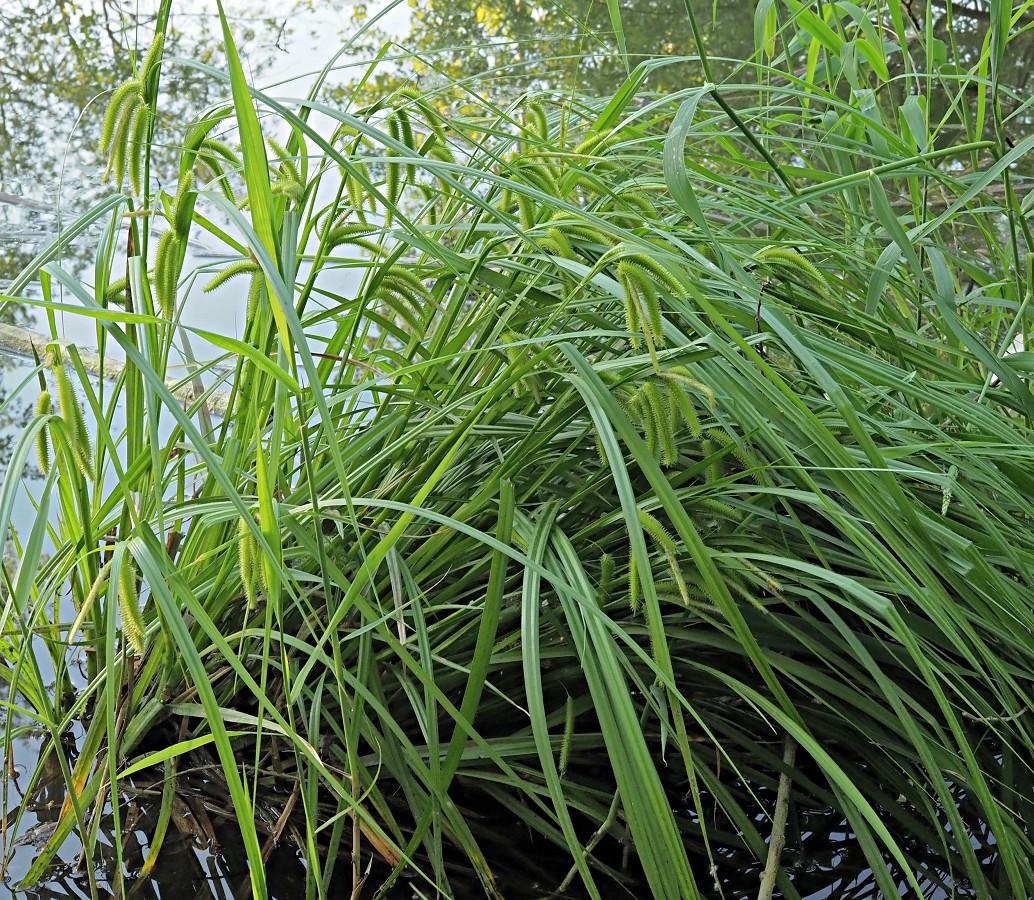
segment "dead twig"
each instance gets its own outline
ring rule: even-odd
[[[798,743],[788,734],[785,739],[783,760],[785,768],[780,774],[772,829],[765,869],[762,875],[758,900],[772,900],[780,867],[780,860],[785,840],[785,829],[789,806],[790,780],[789,770],[793,767]]]

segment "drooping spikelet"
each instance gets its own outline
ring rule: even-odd
[[[215,275],[203,289],[203,292],[207,293],[215,290],[236,276],[244,274],[253,275],[261,271],[260,265],[252,259],[244,259],[231,264]]]
[[[152,122],[152,109],[158,82],[155,72],[162,58],[164,34],[158,33],[142,63],[137,76],[121,84],[113,93],[107,109],[101,133],[100,151],[109,155],[105,178],[114,173],[116,182],[121,187],[128,166],[133,191],[139,194],[144,186],[143,175]]]
[[[128,150],[130,183],[135,194],[141,194],[142,190],[148,140],[152,118],[150,108],[145,105],[139,105],[134,113],[128,130],[129,138]]]
[[[141,81],[146,85],[154,71],[156,66],[161,62],[165,36],[164,32],[158,32],[141,65],[140,74]]]
[[[543,141],[547,141],[549,131],[547,117],[544,109],[539,103],[528,103],[524,110],[524,125],[525,129]]]
[[[648,443],[656,447],[663,465],[672,466],[676,462],[678,455],[675,439],[678,417],[678,412],[674,405],[665,401],[665,395],[655,381],[649,379],[641,388],[643,409],[649,409],[649,416],[643,419],[657,431],[652,440],[648,437]]]
[[[144,650],[144,639],[145,627],[139,606],[138,580],[136,568],[131,558],[127,555],[123,559],[119,574],[119,584],[118,597],[124,635],[136,654],[142,654]]]
[[[54,368],[60,414],[66,426],[65,431],[72,456],[85,477],[92,480],[92,442],[89,435],[80,403],[63,364],[57,362]]]
[[[620,261],[616,268],[616,273],[626,292],[626,314],[630,306],[634,308],[635,318],[639,319],[637,325],[649,342],[656,346],[662,346],[664,342],[661,302],[650,272],[630,257]],[[633,330],[632,325],[632,316],[629,315],[629,330]]]
[[[638,564],[634,551],[630,556],[628,581],[629,595],[629,602],[630,608],[633,613],[638,613],[642,607],[641,585],[639,580],[638,569]]]
[[[261,560],[256,540],[247,521],[243,518],[239,520],[238,531],[239,569],[248,609],[253,610],[257,604],[259,588],[261,577]]]
[[[38,462],[41,472],[46,475],[50,472],[51,454],[49,431],[49,425],[44,425],[37,434],[36,443]],[[52,402],[49,390],[43,390],[40,395],[36,407],[36,417],[48,416],[52,410]]]
[[[266,284],[265,276],[260,272],[256,272],[252,277],[249,286],[247,307],[246,314],[248,322],[254,320],[258,313]]]
[[[645,533],[649,535],[655,544],[665,552],[678,553],[678,546],[674,538],[655,516],[641,508],[638,512],[639,522]]]
[[[761,249],[754,254],[754,259],[767,263],[774,268],[780,268],[785,272],[794,276],[797,281],[820,297],[828,298],[828,284],[824,276],[816,266],[800,253],[790,248],[776,245]]]
[[[608,553],[604,553],[601,557],[600,562],[600,577],[598,589],[601,601],[605,601],[611,590],[615,582],[616,570],[616,563],[612,554]]]
[[[559,760],[559,771],[561,775],[565,774],[567,770],[574,733],[575,717],[573,698],[568,693],[565,704],[565,723]]]
[[[123,83],[114,91],[106,113],[102,129],[99,148],[102,153],[107,153],[112,145],[117,125],[127,114],[132,115],[131,111],[142,98],[142,88],[139,81],[133,79]]]
[[[170,228],[160,236],[155,259],[155,289],[160,311],[167,320],[174,316],[179,276],[178,271],[181,241],[175,230]]]

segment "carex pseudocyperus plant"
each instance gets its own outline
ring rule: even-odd
[[[40,405],[18,444],[0,496],[0,515],[9,523],[21,468],[40,450],[39,514],[6,578],[3,642],[12,699],[42,727],[65,784],[65,806],[27,878],[41,881],[73,831],[89,855],[106,816],[120,835],[130,787],[150,779],[158,795],[154,835],[137,877],[152,870],[189,770],[200,766],[242,834],[254,897],[266,897],[265,860],[276,841],[293,841],[306,856],[307,897],[331,897],[342,873],[360,887],[371,859],[385,884],[406,870],[446,897],[469,873],[487,896],[503,895],[516,824],[531,846],[552,847],[554,889],[579,882],[590,897],[636,879],[660,898],[719,896],[743,860],[756,860],[764,896],[804,892],[779,853],[811,808],[838,815],[880,890],[1017,898],[1034,892],[1031,574],[1034,558],[1029,334],[1032,290],[1022,161],[1034,142],[1008,110],[1023,100],[997,78],[1023,10],[998,3],[980,59],[964,61],[896,2],[872,9],[759,3],[756,55],[720,84],[700,54],[701,83],[666,97],[648,92],[649,73],[671,60],[630,61],[628,83],[609,99],[537,90],[500,107],[453,83],[324,103],[327,69],[306,98],[289,102],[248,85],[225,20],[226,69],[162,56],[161,30],[133,80],[113,94],[105,137],[114,192],[60,240],[103,226],[92,272],[66,271],[54,246],[13,287],[41,282],[40,309],[93,320],[102,361],[119,351],[130,365],[91,374],[74,346],[49,345],[39,367]],[[187,66],[226,86],[227,98],[179,134],[152,134],[162,77]],[[244,325],[238,336],[185,326],[193,303],[240,303]],[[181,146],[179,169],[152,186],[149,144]],[[61,737],[75,720],[86,727],[74,757]],[[62,690],[49,691],[39,649],[48,654]],[[220,247],[217,260],[190,255],[191,240]],[[116,839],[116,882],[128,867]]]

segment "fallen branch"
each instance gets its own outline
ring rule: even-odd
[[[785,840],[785,826],[788,813],[790,786],[791,779],[788,771],[794,764],[797,744],[792,736],[787,735],[785,740],[783,760],[785,768],[780,774],[772,829],[765,869],[762,875],[758,900],[772,900],[780,867],[780,860]]]
[[[39,354],[45,368],[53,368],[55,357],[52,350],[43,354],[46,346],[56,344],[61,347],[73,345],[74,341],[58,339],[20,327],[7,324],[0,324],[0,350],[32,360]],[[126,365],[125,361],[100,356],[97,352],[75,345],[84,367],[89,373],[107,380],[115,380],[120,376]],[[198,382],[184,385],[183,380],[168,378],[165,383],[179,401],[191,404],[201,396],[202,391]],[[206,398],[206,403],[213,412],[222,415],[226,411],[229,395],[224,391],[211,391]]]

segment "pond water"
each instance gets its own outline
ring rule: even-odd
[[[491,91],[510,99],[532,84],[606,92],[620,84],[626,70],[609,47],[592,42],[569,22],[573,15],[604,36],[608,31],[605,3],[580,0],[560,5],[540,0],[439,0],[393,5],[377,20],[378,9],[338,2],[296,5],[272,19],[247,2],[227,3],[231,20],[243,39],[245,60],[257,82],[286,95],[303,95],[314,71],[365,23],[376,22],[342,61],[367,59],[394,40],[418,57],[384,67],[385,78],[427,84],[438,78],[478,75]],[[9,283],[44,245],[108,191],[96,158],[98,92],[126,76],[124,50],[136,40],[107,3],[53,4],[40,13],[37,3],[0,4],[0,23],[12,72],[0,75],[0,287]],[[234,833],[229,802],[219,811],[199,783],[196,804],[185,808],[152,876],[133,885],[136,897],[234,897],[246,878],[246,863]],[[7,817],[25,811],[0,894],[36,898],[90,897],[87,882],[71,843],[48,883],[25,891],[17,890],[65,796],[60,772],[51,772],[33,796],[22,795],[22,785],[38,763],[38,745],[28,733],[15,740],[7,790]],[[819,809],[801,815],[806,826],[786,850],[785,864],[803,896],[859,899],[879,894],[843,824]],[[623,12],[630,55],[693,53],[682,0],[632,0]],[[31,358],[0,349],[0,470],[5,470],[14,441],[33,410],[37,388],[18,388],[35,370]],[[753,1],[722,0],[717,22],[707,30],[708,53],[717,60],[750,57],[754,42]],[[238,337],[244,332],[244,298],[231,286],[202,300],[199,288],[187,304],[184,324]],[[124,835],[108,835],[101,845],[123,840],[128,861],[142,860],[157,814],[161,788],[142,780],[129,798],[129,822]],[[206,2],[178,4],[175,16],[182,55],[218,54],[217,24]],[[508,886],[508,896],[538,896],[557,880],[537,848],[513,846],[514,869],[522,874]],[[284,844],[273,851],[269,866],[271,891],[278,898],[298,897],[306,875],[298,854]],[[755,897],[761,864],[746,856],[727,860],[721,877],[727,898]],[[176,85],[178,115],[188,116],[210,102],[204,85],[187,80]],[[660,69],[650,84],[657,91],[679,88],[701,75],[690,65]],[[3,321],[39,333],[47,328],[31,306],[14,304],[3,309]],[[34,468],[24,472],[25,496],[13,520],[17,530],[28,530],[36,514],[29,498],[39,478]],[[1034,41],[1026,39],[1011,58],[1017,91],[1027,87]],[[89,231],[67,252],[67,266],[87,266],[100,231]],[[87,348],[96,344],[95,332],[70,319],[61,335]],[[978,43],[982,35],[981,17],[959,18],[958,40]],[[966,896],[963,886],[930,886],[929,897]],[[192,245],[187,267],[206,264],[208,247]],[[99,884],[107,886],[113,859],[95,859]],[[417,885],[397,887],[392,897],[424,896]],[[696,1],[701,21],[711,22],[712,3]],[[359,64],[337,76],[343,85],[362,74]],[[194,340],[191,351],[203,358],[214,349]],[[1029,113],[1015,121],[1019,130],[1030,128]],[[74,727],[67,737],[73,745],[82,735]],[[39,60],[57,60],[48,71]]]

